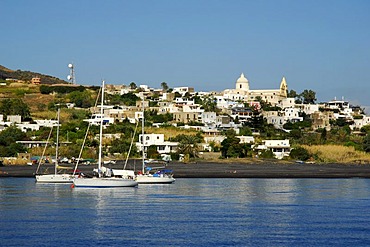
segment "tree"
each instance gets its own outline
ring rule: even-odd
[[[122,136],[122,137],[118,139],[114,139],[111,144],[109,148],[109,153],[113,154],[116,153],[124,154],[125,152],[128,156],[128,150],[129,152],[131,142],[131,138],[127,138],[127,136]],[[132,156],[137,153],[137,149],[136,145],[132,145],[131,149],[130,153],[131,152],[130,156]]]
[[[370,152],[370,135],[369,133],[365,136],[363,144],[363,148],[365,152]]]
[[[90,107],[94,105],[94,100],[92,97],[90,92],[86,91],[81,91],[83,92],[78,91],[74,91],[69,94],[68,97],[69,98],[71,102],[75,103],[76,108],[77,107],[86,108]]]
[[[16,141],[25,140],[26,136],[27,135],[15,126],[11,126],[0,132],[0,155],[3,157],[13,156],[17,155],[17,153],[21,152],[25,152],[26,150],[21,144],[17,143],[16,142]]]
[[[292,149],[290,153],[290,157],[294,159],[298,159],[304,161],[308,160],[310,158],[310,154],[309,153],[305,148],[301,147],[297,147],[297,148]]]
[[[251,136],[252,134],[252,132],[250,128],[245,126],[243,127],[241,127],[239,131],[239,134],[243,136]]]
[[[166,92],[168,92],[166,91],[170,88],[169,87],[166,82],[162,82],[161,85],[163,91]]]
[[[316,93],[314,91],[310,90],[306,90],[308,89],[304,90],[300,95],[303,99],[303,103],[306,104],[314,104],[317,99],[316,98]]]
[[[299,96],[295,90],[290,90],[289,92],[288,90],[287,97],[291,98],[295,98]]]
[[[121,97],[122,103],[126,105],[127,106],[134,106],[136,105],[136,101],[140,100],[141,99],[134,94],[135,93],[130,92],[129,93],[121,95]]]
[[[221,152],[221,156],[224,158],[233,158],[240,157],[238,158],[246,157],[247,155],[247,151],[246,147],[242,144],[240,144],[240,139],[236,137],[235,133],[236,132],[232,130],[227,130],[226,134],[227,137],[221,142],[221,149],[220,147]]]
[[[19,115],[24,119],[28,118],[32,115],[30,115],[30,110],[27,104],[24,103],[22,99],[5,99],[0,102],[0,113],[6,116],[11,115]]]
[[[360,131],[363,133],[370,133],[370,125],[366,125],[362,127]]]
[[[189,158],[194,158],[199,157],[199,151],[200,149],[198,145],[199,141],[199,137],[194,135],[181,135],[181,139],[179,142],[177,149],[177,153],[182,154],[188,155],[191,157]]]
[[[131,82],[129,85],[130,89],[132,89],[132,90],[137,88],[137,86],[135,82]]]
[[[203,103],[203,101],[199,95],[195,94],[194,96],[193,94],[192,100],[193,100],[195,104],[199,104],[202,105]]]
[[[150,145],[148,148],[147,153],[147,157],[153,159],[159,159],[161,157],[158,151],[157,150],[157,146],[155,145]]]
[[[216,98],[210,97],[205,97],[203,101],[202,100],[202,105],[206,113],[207,112],[218,112],[221,110],[217,107],[217,103],[215,99]]]

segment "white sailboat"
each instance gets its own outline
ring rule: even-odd
[[[59,135],[60,115],[60,108],[58,108],[58,112],[57,117],[58,115],[57,126],[57,133],[56,148],[54,172],[54,174],[36,174],[35,178],[37,183],[72,183],[73,181],[73,176],[72,174],[58,173],[59,164],[58,163],[59,156],[58,152],[59,146]]]
[[[140,184],[170,184],[176,181],[173,177],[172,172],[173,171],[165,170],[157,170],[157,172],[153,173],[153,169],[145,166],[145,155],[146,157],[144,142],[144,96],[143,94],[142,113],[142,133],[141,137],[142,149],[142,168],[141,172],[138,173],[136,177],[136,181]]]
[[[78,177],[73,179],[73,187],[82,187],[99,188],[122,187],[135,187],[139,184],[133,178],[125,177],[120,176],[122,175],[114,174],[111,169],[103,166],[102,153],[102,142],[103,122],[103,118],[101,118],[100,125],[99,145],[99,149],[98,168],[94,171],[96,171],[96,176],[92,178]],[[101,103],[101,115],[103,115],[104,95],[104,81],[102,82]]]

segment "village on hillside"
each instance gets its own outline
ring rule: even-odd
[[[288,84],[286,78],[282,78],[275,89],[253,89],[243,72],[235,81],[234,85],[230,85],[231,89],[226,89],[221,92],[198,92],[192,87],[178,87],[170,88],[164,81],[159,89],[153,88],[146,85],[137,85],[133,82],[129,85],[106,85],[106,92],[108,96],[101,116],[99,107],[88,107],[89,117],[82,120],[93,125],[99,125],[102,117],[105,129],[114,124],[127,122],[134,126],[142,121],[143,113],[150,115],[165,116],[158,122],[149,119],[151,131],[145,131],[145,135],[137,132],[138,137],[135,141],[136,151],[140,153],[143,148],[150,159],[150,150],[154,150],[159,158],[168,160],[175,159],[181,160],[200,157],[207,152],[220,152],[219,158],[246,157],[264,157],[280,159],[285,159],[290,157],[301,160],[314,161],[315,157],[304,152],[293,155],[293,150],[300,150],[299,145],[321,144],[332,135],[331,142],[343,135],[342,131],[347,132],[345,143],[353,143],[354,148],[368,152],[366,144],[359,143],[360,138],[364,139],[367,132],[365,127],[370,125],[370,117],[365,115],[364,110],[359,106],[353,106],[343,99],[335,99],[317,104],[315,92],[307,90],[299,94],[292,90],[288,90]],[[59,125],[55,119],[24,119],[19,115],[0,115],[0,129],[3,130],[10,126],[15,126],[23,132],[36,132],[43,128],[48,128]],[[199,137],[188,140],[166,136],[166,127],[170,127],[189,132],[190,135]],[[16,141],[20,144],[27,149],[46,146],[47,141],[38,138]],[[134,94],[135,104],[114,104],[108,97],[121,97]],[[118,133],[105,133],[104,138],[112,140],[122,138],[131,139]],[[65,103],[64,107],[70,109],[82,107],[71,101]],[[30,83],[39,85],[43,82],[38,78],[33,78]],[[6,83],[2,83],[2,88],[13,82],[9,78]],[[109,153],[114,159],[117,152]],[[67,140],[61,145],[69,145]],[[161,131],[154,131],[156,127]],[[21,153],[22,157],[28,154]]]

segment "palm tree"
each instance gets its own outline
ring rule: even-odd
[[[177,152],[180,154],[189,154],[189,156],[193,158],[198,157],[199,157],[199,153],[200,149],[197,142],[200,139],[196,136],[192,135],[184,135],[182,139],[180,141],[177,148]]]

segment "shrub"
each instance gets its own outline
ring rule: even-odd
[[[275,157],[272,151],[270,150],[264,150],[258,155],[262,158],[269,158],[267,159],[273,158]]]
[[[305,161],[309,159],[310,158],[310,154],[309,153],[305,148],[301,147],[297,147],[297,148],[292,149],[290,153],[290,157],[294,159],[297,159]]]

